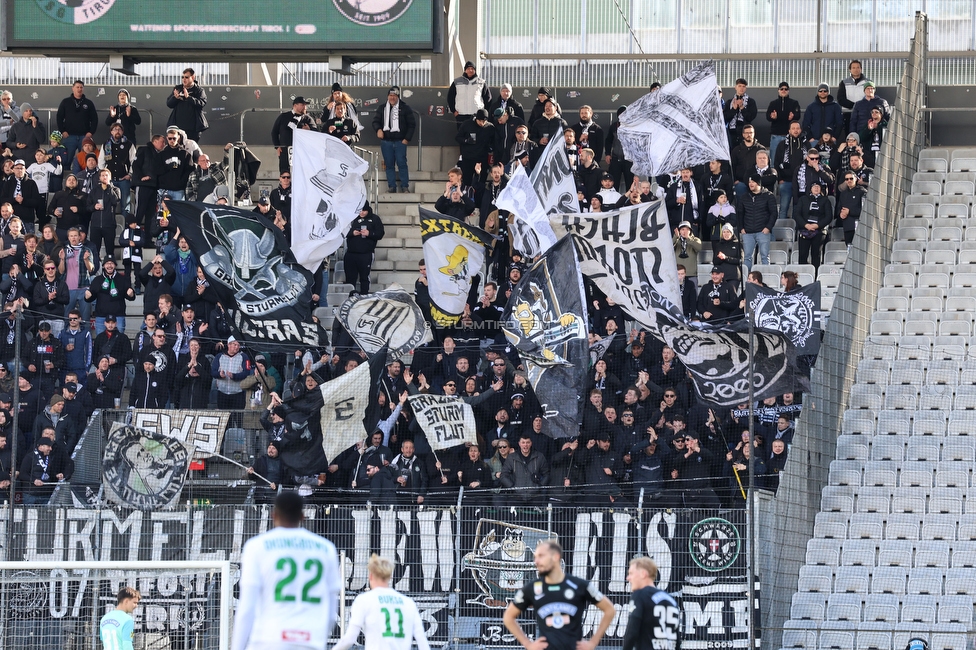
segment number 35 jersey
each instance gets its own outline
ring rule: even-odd
[[[340,581],[337,552],[331,542],[304,529],[279,527],[255,537],[246,543],[242,552],[239,607],[235,619],[233,649],[256,648],[324,648],[335,624]]]
[[[545,637],[551,650],[575,650],[576,642],[582,639],[583,633],[582,625],[586,609],[589,603],[598,603],[605,597],[594,584],[571,575],[566,575],[561,583],[548,584],[541,578],[525,584],[515,595],[513,603],[518,609],[524,611],[530,607],[534,608],[538,629],[538,637]]]

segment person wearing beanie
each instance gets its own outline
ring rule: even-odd
[[[456,134],[455,139],[460,146],[460,154],[457,166],[462,170],[462,184],[481,188],[487,175],[489,158],[495,138],[495,126],[490,122],[487,110],[483,108],[479,108],[473,117],[462,123]]]
[[[509,117],[517,117],[520,121],[524,122],[525,118],[524,107],[513,97],[513,89],[512,85],[508,83],[503,83],[500,88],[498,96],[493,98],[487,106],[488,114],[494,117],[497,125],[497,119],[501,114],[496,112],[499,108],[508,113]]]
[[[513,151],[515,144],[519,141],[517,134],[520,128],[525,131],[525,137],[528,133],[528,129],[525,124],[524,119],[518,116],[517,111],[521,111],[521,106],[516,109],[513,98],[504,109],[500,106],[490,113],[494,127],[494,141],[492,145],[492,154],[494,163],[500,163],[507,168],[513,159]]]
[[[266,453],[256,458],[252,466],[247,468],[246,472],[249,479],[255,482],[256,487],[254,495],[256,503],[272,503],[284,476],[284,467],[279,456],[281,442],[273,440],[268,445]]]
[[[841,107],[830,94],[830,88],[826,83],[822,83],[818,86],[816,98],[807,107],[804,113],[801,125],[801,129],[806,135],[808,139],[808,146],[813,146],[828,127],[832,127],[838,133],[843,127],[843,117]]]
[[[279,172],[284,173],[290,169],[289,150],[293,143],[293,137],[295,129],[316,130],[316,126],[312,118],[307,112],[307,100],[302,96],[296,96],[292,101],[292,109],[279,115],[272,126],[271,135],[272,145],[275,147],[279,163]]]
[[[62,134],[58,131],[53,131],[49,136],[49,147],[46,152],[46,157],[47,162],[56,168],[62,170],[58,173],[49,175],[48,184],[48,192],[52,194],[61,191],[64,186],[64,177],[70,172],[72,159],[68,156],[66,149],[62,145]]]
[[[846,140],[838,144],[836,151],[837,163],[836,168],[839,175],[851,169],[850,159],[853,154],[858,154],[863,158],[864,153],[859,134],[851,132],[847,135]]]
[[[117,97],[119,102],[115,105],[110,107],[105,120],[105,125],[110,127],[114,124],[121,124],[123,128],[123,133],[129,142],[136,143],[136,127],[141,124],[141,116],[137,108],[130,103],[130,92],[123,88],[119,90]]]
[[[73,451],[81,432],[77,428],[71,418],[63,414],[65,399],[59,394],[54,394],[48,399],[48,404],[35,418],[33,424],[33,440],[38,441],[42,439],[42,433],[45,428],[52,428],[56,434],[54,439],[64,444],[69,454]]]
[[[403,193],[409,192],[409,173],[406,154],[406,147],[413,138],[416,128],[416,119],[413,110],[400,98],[401,90],[399,86],[392,86],[388,92],[388,100],[381,109],[376,110],[372,122],[372,127],[381,141],[381,146],[386,172],[389,193],[397,193],[397,176],[399,175],[400,188]]]
[[[97,168],[97,158],[100,153],[92,136],[82,139],[80,149],[75,153],[71,168],[74,173],[79,173],[87,170],[87,159],[89,155],[94,155],[96,159],[96,170]]]
[[[633,183],[634,176],[631,170],[631,162],[625,159],[621,142],[617,135],[620,124],[619,116],[626,110],[627,106],[619,106],[616,111],[616,117],[610,126],[604,139],[605,159],[608,172],[614,180],[614,187],[620,188],[622,178],[624,187],[630,188]]]
[[[748,192],[736,198],[736,208],[735,221],[742,247],[743,255],[747,268],[751,271],[755,250],[759,249],[760,264],[769,264],[769,254],[773,228],[778,216],[778,210],[774,195],[762,187],[762,177],[757,173],[753,173],[748,179]]]
[[[80,148],[83,140],[91,137],[97,131],[98,123],[98,115],[93,102],[84,95],[85,86],[82,81],[76,80],[72,86],[72,94],[61,101],[57,112],[56,121],[58,131],[62,134],[62,145],[67,151],[69,159],[74,157]]]
[[[778,96],[767,106],[766,119],[771,123],[770,150],[774,155],[780,143],[786,139],[791,122],[801,120],[801,108],[798,101],[790,97],[790,84],[783,80],[778,87]]]
[[[891,110],[887,101],[880,97],[876,96],[876,88],[874,82],[868,81],[864,83],[863,90],[864,97],[854,104],[850,117],[850,124],[848,132],[862,134],[871,118],[871,109],[878,108],[881,112],[881,120],[886,122],[889,120]],[[25,105],[25,103],[21,105],[22,110]]]
[[[726,124],[730,149],[737,146],[743,139],[743,130],[746,125],[751,125],[757,116],[758,112],[756,101],[747,94],[747,80],[740,78],[735,81],[735,92],[730,100],[723,105],[723,118]]]
[[[43,123],[38,119],[31,104],[24,102],[20,106],[22,116],[20,120],[13,122],[7,135],[6,145],[16,159],[23,159],[27,161],[33,161],[35,152],[47,143],[47,130]]]
[[[357,136],[362,131],[363,127],[359,119],[358,113],[355,107],[355,100],[347,93],[343,89],[339,83],[335,82],[332,86],[332,91],[328,101],[325,106],[322,117],[318,121],[323,131],[325,131],[328,124],[336,119],[336,107],[340,105],[345,105],[345,119],[352,119],[355,125]]]
[[[353,291],[357,291],[357,280],[359,293],[364,295],[369,293],[370,285],[370,274],[377,242],[385,236],[385,230],[380,217],[373,212],[367,200],[360,210],[359,214],[352,222],[346,238],[346,252],[344,257],[345,283],[353,285]]]
[[[19,158],[14,161],[13,174],[5,179],[0,186],[0,203],[9,203],[13,209],[13,214],[20,219],[31,232],[36,218],[37,208],[44,205],[44,197],[39,192],[37,185],[26,172],[26,161]],[[9,263],[13,260],[5,260],[4,269],[9,271]],[[4,233],[8,232],[5,228]]]
[[[551,101],[555,103],[557,113],[561,113],[561,109],[556,101],[554,91],[548,87],[540,87],[537,95],[537,99],[533,107],[527,122],[530,128],[534,123],[543,116],[546,101]]]
[[[491,103],[492,97],[490,89],[486,81],[478,75],[473,62],[468,60],[464,66],[463,74],[453,81],[448,91],[447,100],[449,109],[455,117],[458,128],[473,117],[481,109],[486,109]]]

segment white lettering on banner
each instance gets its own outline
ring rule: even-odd
[[[720,634],[724,633],[723,620],[723,602],[717,601],[708,602],[703,609],[699,603],[693,601],[684,603],[685,619],[685,635],[697,635],[697,627],[707,627],[707,634]]]
[[[133,426],[174,438],[196,446],[195,458],[207,458],[219,451],[229,419],[229,413],[214,414],[210,411],[183,410],[176,412],[168,410],[148,409],[134,409]]]

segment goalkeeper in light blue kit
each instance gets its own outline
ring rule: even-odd
[[[132,614],[141,600],[141,593],[133,587],[123,586],[118,593],[116,608],[102,617],[99,624],[100,636],[104,650],[133,650],[134,622]]]

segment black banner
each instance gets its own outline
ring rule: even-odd
[[[172,224],[184,235],[211,285],[231,317],[234,328],[245,341],[253,343],[319,347],[326,339],[325,332],[311,317],[312,274],[295,260],[282,231],[267,218],[255,212],[236,208],[198,203],[169,201]]]
[[[796,348],[797,354],[806,355],[817,355],[820,349],[821,317],[821,286],[819,280],[790,292],[778,292],[773,289],[751,283],[745,283],[746,298],[752,310],[756,327],[780,332],[789,338]]]

